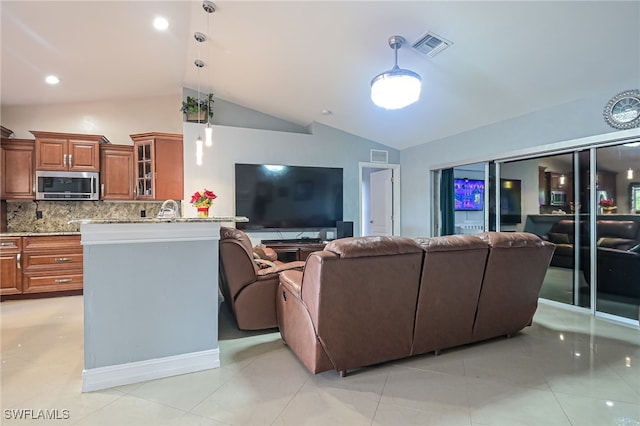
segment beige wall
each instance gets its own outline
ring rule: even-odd
[[[104,135],[112,144],[132,144],[129,134],[155,131],[181,134],[183,130],[182,114],[180,110],[182,94],[175,95],[126,100],[27,106],[3,106],[0,112],[1,124],[14,132],[16,138],[34,138],[28,130],[94,134]]]

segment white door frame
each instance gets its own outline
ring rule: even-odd
[[[359,235],[364,235],[364,227],[365,225],[362,220],[364,208],[363,203],[363,173],[364,169],[392,169],[394,178],[392,183],[393,193],[393,235],[400,235],[400,165],[397,164],[366,162],[359,162],[359,212],[360,224]]]

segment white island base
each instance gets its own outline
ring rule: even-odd
[[[89,221],[81,223],[81,232],[84,256],[84,363],[82,391],[86,392],[219,367],[218,328],[218,249],[220,220],[176,220],[169,221],[150,220],[133,223],[96,223]]]

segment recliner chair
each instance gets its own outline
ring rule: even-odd
[[[278,327],[275,303],[280,271],[291,269],[302,269],[304,262],[300,261],[285,263],[274,260],[273,265],[266,268],[260,268],[254,258],[253,249],[250,239],[243,231],[233,228],[221,227],[219,251],[220,259],[220,287],[226,302],[228,302],[239,329],[246,330],[258,330]]]

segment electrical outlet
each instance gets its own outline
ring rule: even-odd
[[[42,211],[38,210],[36,210],[36,219],[42,219],[43,216]]]
[[[145,218],[146,216],[146,209],[145,211],[144,209],[140,211],[140,217]]]

